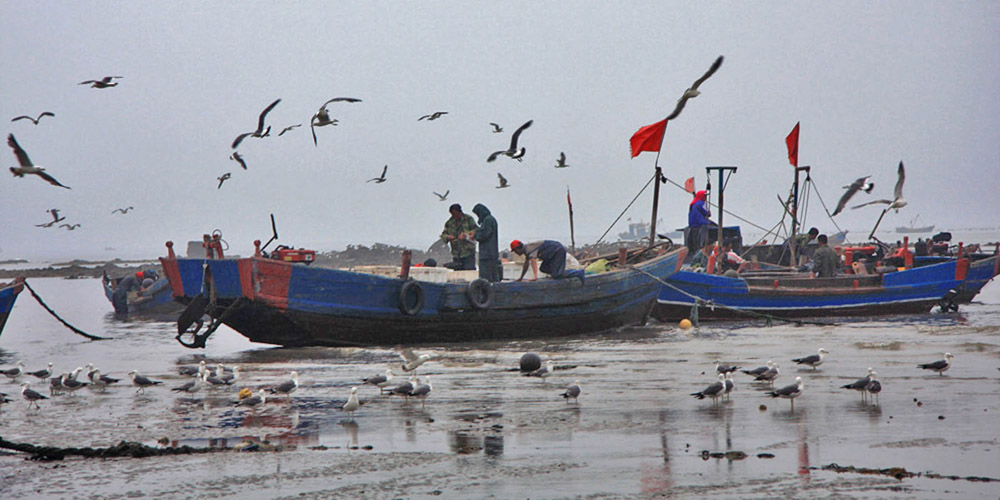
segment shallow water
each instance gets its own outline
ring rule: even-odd
[[[76,335],[48,316],[27,292],[20,297],[0,340],[0,366],[6,368],[23,359],[27,370],[42,369],[50,360],[58,373],[91,362],[116,378],[133,369],[165,383],[138,395],[129,385],[99,393],[87,389],[41,402],[41,410],[27,409],[15,383],[0,379],[0,390],[15,399],[0,413],[0,436],[7,440],[61,446],[108,446],[124,439],[155,445],[158,439],[196,446],[232,446],[247,438],[286,445],[281,453],[227,453],[141,459],[28,461],[18,454],[0,455],[0,487],[5,498],[150,498],[422,497],[646,497],[651,496],[748,497],[965,498],[992,494],[998,484],[924,477],[906,479],[809,469],[833,463],[874,468],[903,467],[912,472],[1000,478],[1000,370],[1000,287],[990,283],[975,303],[952,315],[936,314],[845,322],[834,326],[717,324],[686,331],[665,324],[576,339],[417,347],[438,357],[418,370],[431,376],[435,388],[425,405],[381,395],[358,380],[399,364],[392,349],[276,348],[252,344],[223,326],[200,352],[176,344],[173,323],[114,320],[98,280],[32,279],[30,283],[53,309],[76,327],[114,340],[92,342]],[[289,397],[272,398],[256,412],[232,406],[238,389],[206,390],[191,395],[168,391],[186,381],[175,368],[203,359],[242,366],[241,387],[258,388],[281,383],[292,369],[300,371],[300,389]],[[688,396],[713,382],[715,358],[753,368],[772,358],[782,365],[776,387],[802,376],[806,390],[794,404],[765,396],[767,388],[738,373],[731,400],[715,404]],[[857,393],[838,388],[861,377],[869,366],[876,368],[884,388],[878,406],[862,403]],[[509,371],[528,350],[553,359],[557,371],[545,381]],[[796,368],[789,359],[814,353],[821,346],[831,352],[819,369]],[[941,377],[915,365],[940,359],[945,351],[955,354],[954,366]],[[353,385],[364,404],[352,419],[339,410]],[[558,394],[576,379],[584,389],[578,403],[564,401]],[[703,452],[745,451],[746,459],[702,458]]]

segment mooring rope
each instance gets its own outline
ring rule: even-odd
[[[24,284],[34,298],[45,310],[73,332],[92,340],[108,340],[111,338],[92,335],[87,333],[70,324],[53,311],[33,289],[26,280]]]

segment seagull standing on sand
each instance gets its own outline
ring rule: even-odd
[[[239,151],[235,151],[228,157],[232,160],[236,161],[244,170],[247,170],[247,167],[245,161],[242,156],[237,152]]]
[[[101,374],[99,369],[95,369],[94,371],[90,373],[92,386],[101,389],[102,391],[105,390],[106,386],[116,383],[121,380],[114,378]]]
[[[696,97],[700,95],[699,86],[716,72],[723,62],[723,56],[719,56],[713,63],[708,71],[701,77],[694,82],[691,87],[686,90],[678,100],[674,111],[665,119],[668,121],[672,120],[680,114],[686,104],[688,99]]]
[[[497,189],[500,189],[509,187],[509,185],[508,180],[504,177],[498,171],[499,186],[498,184]]]
[[[725,384],[725,375],[719,372],[718,377],[718,381],[710,385],[700,392],[689,394],[700,400],[710,397],[713,401],[713,403],[717,403],[719,398],[724,394],[726,385]]]
[[[791,410],[794,411],[794,399],[801,395],[804,386],[803,385],[801,377],[796,377],[796,382],[797,383],[766,393],[772,397],[779,397],[789,399],[791,403]]]
[[[31,389],[30,388],[30,382],[24,382],[21,384],[22,388],[21,393],[23,398],[29,402],[28,406],[29,410],[33,404],[37,409],[41,409],[37,402],[49,398]]]
[[[40,370],[32,372],[28,372],[25,374],[33,376],[42,380],[44,380],[51,376],[52,372],[53,363],[49,362],[47,368]]]
[[[404,362],[400,368],[405,372],[414,372],[420,366],[431,359],[431,355],[425,354],[418,355],[409,349],[403,349],[396,352],[402,357]]]
[[[574,380],[573,384],[567,387],[565,391],[560,395],[568,402],[570,398],[576,401],[582,390],[579,380]]]
[[[769,369],[759,375],[755,379],[755,381],[760,381],[770,383],[773,388],[773,383],[776,378],[780,373],[779,367],[778,363],[772,363]]]
[[[539,377],[544,379],[552,375],[554,371],[554,365],[551,359],[547,360],[545,365],[535,370],[525,373],[525,376]]]
[[[387,165],[385,165],[381,174],[379,177],[369,179],[365,182],[373,182],[373,180],[376,184],[385,182],[387,180],[386,176],[387,170]]]
[[[281,394],[289,396],[297,390],[299,384],[298,379],[299,375],[297,371],[291,371],[290,375],[290,379],[270,389],[271,394]]]
[[[154,380],[148,378],[139,374],[137,370],[133,370],[127,373],[133,384],[139,388],[136,392],[137,393],[141,392],[144,393],[145,388],[155,386],[163,383],[162,381]]]
[[[849,389],[858,391],[861,393],[862,401],[866,399],[868,386],[871,381],[872,376],[875,372],[873,368],[869,367],[867,370],[866,376],[852,383],[841,386],[842,389]]]
[[[874,186],[874,184],[870,181],[871,175],[858,179],[848,186],[843,187],[848,190],[841,197],[835,210],[830,216],[835,216],[844,210],[848,201],[859,191],[864,191],[870,194]]]
[[[729,400],[730,394],[735,388],[735,384],[732,378],[732,373],[730,372],[725,374],[725,378],[724,382],[725,386],[724,394],[726,399]]]
[[[9,369],[1,371],[0,372],[1,373],[11,379],[15,379],[22,375],[24,365],[22,361],[18,361],[18,362],[14,368]]]
[[[931,363],[921,364],[917,366],[920,368],[925,369],[937,372],[938,374],[943,376],[943,372],[948,370],[950,368],[952,360],[954,356],[950,353],[944,353],[944,359],[940,360]]]
[[[36,118],[24,115],[16,117],[11,120],[13,122],[24,119],[30,120],[33,124],[37,126],[42,117],[48,116],[55,117],[54,113],[46,111],[38,115],[38,117]]]
[[[69,189],[69,187],[61,184],[54,178],[45,172],[45,168],[34,165],[25,151],[18,144],[13,134],[9,134],[7,142],[12,149],[14,154],[18,160],[19,167],[10,167],[10,171],[17,177],[23,177],[27,174],[32,174],[36,175],[52,185]]]
[[[317,137],[315,133],[315,127],[318,127],[330,125],[336,126],[338,124],[338,120],[329,116],[328,105],[334,102],[348,102],[352,103],[361,102],[361,99],[346,97],[336,97],[325,102],[313,116],[310,120],[311,129],[314,142],[314,146],[318,146]]]
[[[878,405],[878,396],[882,389],[882,385],[877,379],[877,373],[873,371],[871,374],[871,379],[866,389],[867,392],[875,397],[875,405]]]
[[[741,367],[736,365],[724,364],[718,359],[714,361],[717,373],[727,374],[735,371]]]
[[[346,412],[353,418],[355,411],[360,407],[360,403],[357,396],[357,387],[352,387],[350,395],[346,403],[342,406],[342,410]]]
[[[521,161],[526,151],[525,147],[518,148],[518,140],[521,133],[532,125],[533,120],[529,120],[521,126],[512,134],[510,144],[507,150],[496,151],[487,158],[487,162],[492,162],[496,160],[498,156],[505,155],[511,158]]]
[[[206,364],[206,360],[201,360],[198,365],[182,366],[178,368],[178,373],[182,375],[187,375],[191,376],[196,375],[200,375],[204,372]]]
[[[894,199],[890,200],[882,199],[873,201],[859,205],[853,206],[852,209],[856,209],[873,204],[887,204],[888,206],[883,210],[883,214],[891,209],[895,209],[896,212],[907,205],[907,201],[903,197],[902,190],[905,179],[905,172],[903,162],[901,160],[897,170],[898,179],[894,189]]]
[[[431,383],[430,375],[424,377],[425,382],[417,383],[410,393],[410,396],[420,398],[422,409],[424,409],[427,396],[431,393],[433,389]]]
[[[362,379],[363,383],[369,385],[373,385],[379,388],[380,394],[384,394],[384,388],[392,384],[394,376],[391,369],[386,369],[385,373]]]
[[[239,406],[249,407],[253,410],[262,405],[266,403],[266,395],[264,389],[259,389],[257,396],[252,396],[238,400],[235,404]]]
[[[816,354],[798,358],[793,359],[791,360],[797,364],[811,366],[814,370],[823,363],[824,356],[830,353],[823,348],[819,348]]]
[[[221,189],[221,187],[225,181],[230,179],[231,178],[231,174],[232,173],[228,172],[217,178],[218,182],[219,181],[217,189]]]
[[[243,140],[247,137],[251,137],[262,138],[268,136],[271,128],[270,126],[265,127],[265,120],[268,113],[281,102],[281,99],[279,98],[266,107],[259,115],[257,128],[254,132],[249,132],[238,135],[234,140],[231,146],[232,149],[236,149]]]
[[[188,382],[179,386],[171,388],[171,391],[193,393],[198,392],[201,388],[204,381],[205,374],[199,378],[195,378]]]
[[[72,394],[76,391],[90,384],[80,382],[68,375],[64,374],[63,373],[61,381],[62,387],[67,390]]]
[[[53,208],[45,211],[53,216],[53,220],[46,223],[34,225],[37,227],[50,227],[59,222],[65,220],[65,217],[60,217],[58,209]]]
[[[443,111],[438,111],[431,114],[421,116],[418,120],[419,121],[426,119],[429,121],[435,120],[448,113],[449,112]]]
[[[415,375],[411,375],[408,380],[408,381],[393,388],[389,389],[389,395],[401,395],[405,397],[408,402],[408,398],[413,390],[419,382],[419,380]]]
[[[772,365],[772,360],[768,360],[765,364],[765,366],[761,366],[750,370],[741,370],[742,373],[756,377],[764,373],[770,369]]]

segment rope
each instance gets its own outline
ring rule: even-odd
[[[767,229],[748,220],[726,209],[722,209],[724,213],[733,217],[755,228],[759,229],[763,231],[767,231]],[[671,179],[664,177],[668,182],[686,192],[688,191],[681,185]],[[717,205],[713,204],[710,200],[706,200],[706,203],[713,207],[717,207]]]
[[[26,280],[24,284],[34,298],[45,310],[73,332],[92,340],[108,340],[111,338],[97,336],[89,334],[73,326],[63,319],[50,308],[33,289]]]
[[[838,232],[843,232],[842,228],[838,225],[834,219],[825,203],[822,198],[814,182],[811,182],[812,189],[814,190],[821,203],[821,204],[829,219],[833,224],[837,228]],[[845,242],[848,241],[845,235]]]
[[[650,183],[654,181],[656,177],[655,173],[646,184],[637,194],[602,235],[595,244],[596,245],[602,242],[604,238],[612,229],[625,214],[646,189],[648,188]],[[655,240],[655,235],[650,235],[651,238]]]
[[[713,301],[700,298],[681,289],[660,278],[634,266],[628,266],[632,269],[639,272],[688,297],[695,301],[695,305],[701,304],[714,308],[716,307],[737,313],[756,318],[765,320],[767,326],[771,326],[772,320],[776,320],[795,324],[799,326],[806,324],[825,326],[835,326],[837,323],[819,322],[787,318],[740,309],[714,303]]]

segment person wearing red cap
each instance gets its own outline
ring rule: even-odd
[[[116,315],[126,315],[128,312],[128,303],[127,296],[129,292],[140,290],[144,275],[142,271],[138,271],[133,275],[127,276],[119,281],[113,291],[112,298],[112,302]]]
[[[584,278],[583,270],[566,271],[566,249],[560,242],[552,240],[544,240],[525,244],[516,239],[511,242],[510,247],[512,252],[525,257],[525,262],[520,277],[515,281],[522,281],[530,266],[533,270],[533,277],[530,281],[537,279],[537,273],[538,269],[556,279],[562,279],[572,277],[578,277],[583,284]],[[536,264],[540,259],[541,265]]]

